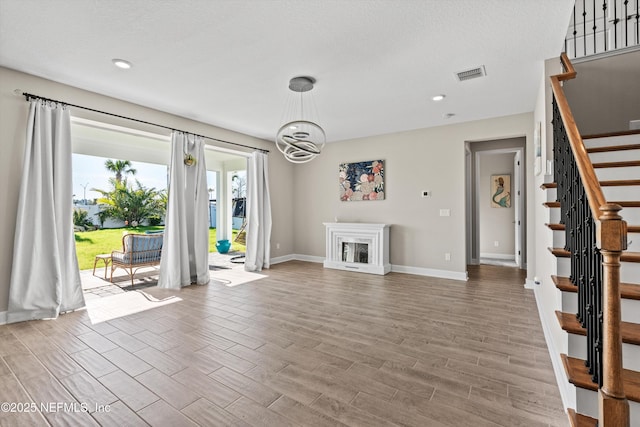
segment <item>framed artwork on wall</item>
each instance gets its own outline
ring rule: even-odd
[[[543,162],[542,158],[541,141],[541,122],[536,122],[534,130],[534,172],[537,177],[542,171],[542,166]]]
[[[339,196],[341,201],[365,201],[384,200],[385,196],[384,181],[384,160],[373,160],[350,163],[343,163],[339,165]]]
[[[496,208],[511,208],[511,174],[498,174],[491,176],[491,207]]]

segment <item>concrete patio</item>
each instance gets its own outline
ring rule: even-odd
[[[155,286],[157,285],[159,276],[159,267],[144,267],[137,270],[134,275],[134,283],[132,287],[130,277],[125,270],[119,268],[113,271],[113,283],[110,281],[111,267],[103,267],[99,262],[93,275],[93,269],[81,270],[80,274],[85,300],[110,296],[120,294],[129,291],[142,289]],[[226,254],[222,254],[215,252],[209,254],[209,271],[232,270],[244,271],[244,267],[243,263],[235,263],[231,262],[231,258],[244,254],[240,252],[230,252]]]

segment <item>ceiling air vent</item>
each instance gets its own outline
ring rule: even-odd
[[[464,81],[476,78],[485,76],[486,74],[484,66],[480,66],[467,70],[455,73],[458,80],[460,81]]]

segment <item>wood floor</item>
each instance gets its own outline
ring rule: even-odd
[[[35,412],[0,412],[0,426],[44,425],[167,426],[338,426],[567,426],[531,290],[522,289],[526,277],[517,269],[491,266],[470,267],[470,281],[463,282],[394,273],[378,276],[324,269],[319,263],[289,262],[273,266],[263,279],[230,288],[222,285],[192,286],[177,293],[183,301],[92,326],[85,311],[67,314],[54,321],[37,321],[0,326],[0,402],[16,403],[12,409],[39,409]],[[174,293],[152,287],[148,292],[159,298]]]

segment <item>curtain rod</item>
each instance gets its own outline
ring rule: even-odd
[[[89,111],[107,115],[127,120],[141,123],[157,127],[180,132],[187,133],[207,139],[223,143],[259,151],[265,153],[269,153],[269,150],[255,147],[233,142],[185,131],[162,125],[155,123],[133,118],[112,113],[86,107],[40,96],[24,92],[21,94],[24,95],[26,100],[28,101],[32,99],[40,99],[45,101],[63,104],[71,107],[83,109]]]

